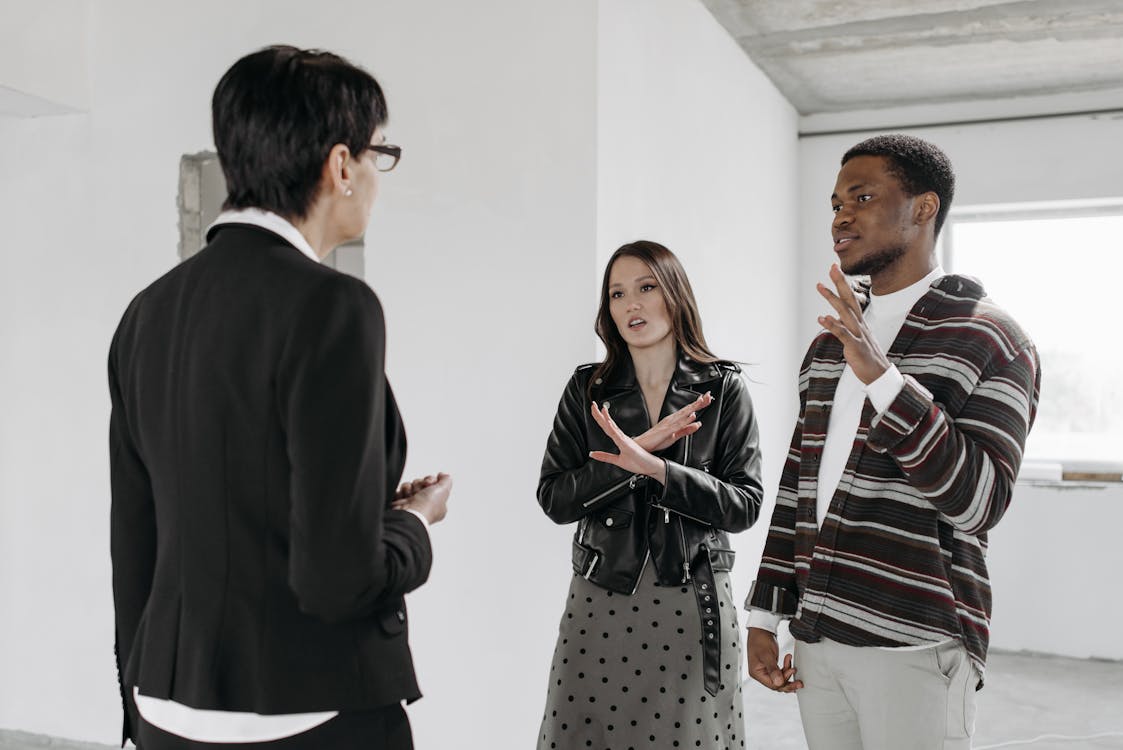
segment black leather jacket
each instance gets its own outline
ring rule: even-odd
[[[558,524],[578,523],[573,546],[573,570],[604,589],[631,595],[650,556],[660,585],[683,585],[707,558],[713,570],[730,570],[733,557],[726,532],[742,532],[756,521],[763,496],[758,431],[749,394],[737,366],[729,363],[700,364],[681,356],[665,397],[660,418],[682,408],[709,390],[715,400],[697,415],[703,427],[657,454],[666,460],[666,485],[587,457],[591,450],[619,451],[592,418],[587,391],[596,365],[579,366],[570,380],[561,399],[543,461],[537,498],[546,514]],[[629,357],[609,381],[593,385],[593,400],[610,403],[611,415],[625,433],[635,437],[650,428],[647,408]]]

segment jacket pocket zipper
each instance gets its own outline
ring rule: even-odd
[[[634,489],[639,475],[634,475],[624,480],[601,493],[589,500],[583,503],[583,507],[588,507],[594,504],[600,500],[616,492],[626,485],[631,489]]]
[[[598,562],[599,562],[600,554],[594,551],[592,559],[591,559],[587,568],[583,575],[583,576],[587,581],[593,573]]]
[[[682,582],[685,583],[690,580],[690,561],[688,556],[682,519],[680,515],[677,520],[678,522],[680,541],[683,557],[683,578]]]
[[[712,524],[708,521],[690,515],[682,512],[676,509],[674,512],[677,516],[687,518],[704,526],[712,528]],[[671,510],[667,507],[659,504],[654,504],[653,507],[664,512],[664,523],[669,523]]]

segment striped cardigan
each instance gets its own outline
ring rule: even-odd
[[[960,639],[982,675],[988,645],[991,595],[985,559],[988,532],[1001,518],[1009,504],[1027,435],[1035,416],[1040,386],[1040,365],[1034,345],[1011,317],[992,303],[974,278],[951,275],[939,278],[911,310],[887,355],[905,377],[904,389],[880,418],[866,400],[854,446],[820,531],[815,518],[819,464],[835,390],[845,365],[841,343],[825,330],[814,339],[802,364],[799,381],[800,411],[783,473],[759,572],[745,604],[791,618],[791,633],[804,642],[826,638],[853,646],[901,646]]]

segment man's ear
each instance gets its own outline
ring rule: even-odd
[[[940,209],[940,200],[938,196],[935,192],[929,191],[918,196],[914,206],[914,219],[916,224],[919,225],[934,221]]]
[[[337,143],[331,149],[322,167],[322,184],[326,192],[331,195],[344,196],[350,196],[352,189],[351,185],[353,177],[353,157],[349,149],[345,144]]]

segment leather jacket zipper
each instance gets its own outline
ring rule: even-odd
[[[678,514],[677,521],[680,545],[683,559],[682,565],[683,569],[682,583],[690,582],[690,560],[688,555],[682,518],[682,514]],[[685,438],[683,465],[688,466],[690,459],[691,439],[692,435],[688,434]],[[669,519],[669,511],[665,511],[666,514],[665,519]]]
[[[592,505],[605,497],[614,493],[626,485],[633,490],[640,475],[633,475],[627,479],[624,480],[601,493],[589,500],[583,503],[583,507],[588,507]]]
[[[685,537],[685,532],[682,520],[684,515],[675,510],[681,551],[683,558],[683,575],[682,582],[685,583],[690,580],[690,570],[689,572],[690,561],[687,552],[687,547]],[[661,505],[654,505],[653,507],[664,512],[664,525],[670,524],[671,509]]]
[[[630,489],[634,489],[640,475],[632,475],[632,476],[611,487],[593,498],[583,503],[583,507],[588,507],[607,496],[611,495],[627,485]],[[583,577],[587,580],[592,576],[600,560],[600,554],[594,551],[591,559],[587,567],[583,573]],[[588,527],[588,518],[583,518],[580,523],[578,535],[578,542],[583,544],[586,531]]]
[[[706,527],[711,527],[712,525],[709,521],[703,520],[682,512],[676,509],[674,512],[677,516],[687,518]],[[669,523],[671,510],[661,505],[654,505],[653,507],[664,511],[664,522]]]
[[[644,559],[638,576],[636,577],[631,594],[634,595],[645,571],[647,563],[650,557],[650,549],[645,550]]]
[[[598,552],[594,552],[588,566],[583,575],[583,576],[587,581],[594,571],[598,562],[599,562],[600,556]]]
[[[688,556],[684,530],[681,516],[677,518],[678,524],[680,541],[683,558],[683,577],[682,582],[685,583],[690,580],[690,561]]]

